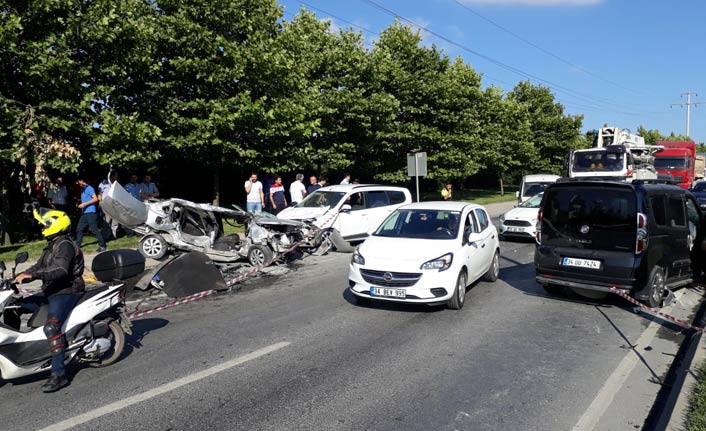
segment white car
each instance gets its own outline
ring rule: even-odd
[[[284,209],[276,216],[281,219],[296,220],[313,220],[313,224],[318,228],[337,231],[344,240],[350,243],[364,241],[378,225],[397,208],[412,201],[411,194],[407,188],[393,186],[349,184],[347,185],[334,185],[320,188],[308,196],[296,206]]]
[[[533,175],[527,175],[523,177],[520,189],[516,194],[519,204],[536,195],[543,192],[546,187],[555,182],[562,177],[557,175],[545,174],[535,174]]]
[[[534,238],[536,237],[538,214],[543,195],[543,193],[534,196],[499,217],[500,223],[498,228],[499,232],[502,237],[511,237]]]
[[[491,283],[498,279],[499,267],[499,245],[498,234],[483,206],[461,202],[424,202],[406,205],[394,211],[354,253],[349,269],[349,289],[358,298],[411,303],[446,304],[449,308],[458,310],[464,306],[467,286],[482,277]]]

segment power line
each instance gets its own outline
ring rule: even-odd
[[[379,33],[373,31],[364,27],[330,13],[323,10],[307,3],[302,1],[298,2],[310,9],[312,9],[318,12],[329,16],[330,17],[345,23],[361,30],[375,36],[379,36]]]
[[[611,85],[637,94],[646,95],[646,93],[635,90],[603,77],[600,75],[572,62],[527,39],[478,12],[467,5],[458,0],[454,0],[454,2],[471,13],[484,20],[499,29],[509,34],[515,38],[534,48],[563,63],[580,71]]]

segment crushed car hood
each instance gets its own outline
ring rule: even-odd
[[[278,214],[278,218],[284,219],[295,220],[317,219],[326,213],[331,208],[327,207],[291,207],[285,209]]]
[[[128,192],[127,192],[116,180],[102,198],[100,205],[101,209],[113,219],[124,226],[131,227],[135,227],[143,224],[147,221],[148,215],[148,205],[136,199]]]

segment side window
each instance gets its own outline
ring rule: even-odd
[[[387,195],[385,191],[370,191],[365,193],[365,208],[375,208],[389,205],[389,201]]]
[[[352,211],[355,211],[364,209],[364,207],[363,194],[359,192],[352,194],[349,198],[349,203],[351,206]]]
[[[666,220],[664,200],[663,196],[654,196],[650,198],[650,201],[654,217],[657,225],[663,226],[667,225]]]
[[[387,191],[388,199],[389,197],[389,202],[391,205],[400,204],[405,202],[405,196],[403,192],[397,191]]]
[[[469,234],[472,233],[477,233],[479,232],[478,223],[475,215],[473,211],[470,211],[468,216],[467,221],[469,224]]]
[[[692,226],[697,229],[700,227],[700,214],[697,206],[695,202],[690,198],[686,198],[686,213],[690,229]]]
[[[480,227],[479,233],[485,230],[489,225],[488,217],[487,216],[484,210],[480,209],[476,209],[475,212],[478,218],[478,219]]]
[[[686,227],[684,204],[681,197],[670,197],[668,200],[668,220],[669,226],[676,227]]]

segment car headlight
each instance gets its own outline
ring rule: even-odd
[[[449,253],[434,259],[426,262],[421,265],[420,270],[432,270],[436,269],[440,272],[446,270],[451,266],[453,259],[453,253]]]
[[[356,249],[353,254],[351,259],[351,263],[354,264],[365,265],[365,258],[360,254],[358,249]]]
[[[503,222],[505,221],[505,214],[501,214],[499,218],[500,221]]]
[[[535,225],[535,227],[538,221],[538,218],[535,218],[531,220],[532,225]]]

